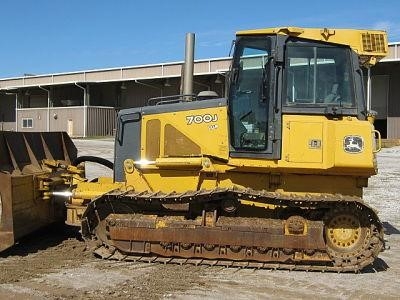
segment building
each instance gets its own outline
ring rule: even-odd
[[[35,76],[31,75],[20,77],[0,79],[0,130],[29,131],[67,131],[70,135],[76,137],[105,136],[114,134],[116,111],[122,108],[145,106],[149,98],[179,94],[182,62],[166,63],[62,73]],[[400,43],[391,43],[389,47],[389,55],[366,73],[366,83],[370,80],[371,88],[368,93],[371,97],[371,108],[379,113],[375,125],[381,131],[383,138],[394,139],[400,139]],[[224,96],[225,90],[225,77],[230,65],[230,58],[215,58],[195,61],[194,70],[194,94],[206,90],[216,91],[220,96]]]
[[[400,139],[400,42],[389,44],[389,52],[388,56],[371,69],[371,91],[372,109],[378,112],[378,116],[375,125],[377,129],[381,132],[384,138],[393,139]]]
[[[115,128],[115,117],[116,111],[122,108],[142,106],[146,105],[149,98],[170,95],[176,95],[180,93],[180,82],[182,62],[146,65],[63,73],[0,79],[0,130],[30,131],[66,131],[72,136],[80,137],[112,135]],[[213,90],[223,96],[225,85],[224,74],[229,70],[230,58],[211,59],[194,61],[194,93],[206,90]]]

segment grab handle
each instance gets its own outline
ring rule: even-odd
[[[377,130],[373,130],[374,135],[375,139],[376,141],[377,139],[377,145],[375,142],[375,148],[377,148],[373,150],[373,153],[377,153],[377,152],[381,151],[382,147],[382,141],[380,132]]]

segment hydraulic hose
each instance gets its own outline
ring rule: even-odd
[[[106,159],[98,157],[92,156],[79,156],[81,157],[77,157],[72,163],[73,166],[77,166],[79,164],[83,162],[92,162],[100,164],[111,169],[112,171],[114,168],[114,164],[110,161]]]

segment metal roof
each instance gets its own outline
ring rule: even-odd
[[[119,67],[87,70],[49,74],[25,76],[6,78],[0,79],[0,90],[16,89],[17,88],[41,86],[60,85],[81,82],[90,82],[94,83],[120,81],[139,80],[160,78],[181,77],[181,68],[183,61],[178,62],[173,62]],[[200,75],[224,73],[229,69],[231,57],[223,57],[221,58],[215,58],[195,60],[194,69],[195,75]]]

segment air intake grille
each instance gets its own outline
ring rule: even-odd
[[[385,52],[386,46],[385,35],[383,34],[379,34],[363,33],[362,36],[362,40],[363,50],[366,52],[372,52],[381,53]]]

